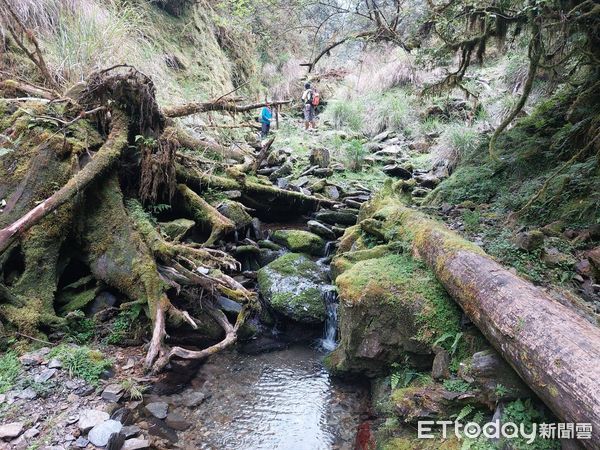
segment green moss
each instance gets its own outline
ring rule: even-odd
[[[281,230],[276,230],[272,235],[271,239],[275,242],[285,246],[291,250],[292,252],[305,253],[312,255],[322,255],[324,251],[325,243],[323,239],[317,235],[303,230],[293,230],[283,229]]]
[[[325,306],[322,295],[321,286],[327,282],[325,274],[318,264],[301,254],[287,253],[269,264],[258,271],[258,282],[260,290],[266,302],[277,312],[293,320],[306,323],[315,324],[323,322],[326,315]]]
[[[353,267],[339,276],[336,280],[342,298],[347,302],[357,303],[368,297],[376,297],[381,303],[403,305],[414,302],[420,306],[416,323],[418,328],[416,339],[431,346],[443,334],[452,332],[459,333],[460,316],[459,309],[446,292],[430,270],[406,255],[400,254],[393,254],[380,258],[370,259],[356,263]]]

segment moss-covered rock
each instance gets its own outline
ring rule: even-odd
[[[168,222],[163,222],[159,224],[162,232],[167,235],[170,240],[177,241],[181,240],[195,225],[195,222],[189,219],[181,218]]]
[[[274,232],[271,238],[275,242],[285,246],[293,252],[301,253],[305,253],[318,256],[324,254],[325,241],[317,235],[303,230],[293,230],[278,230]]]
[[[258,282],[260,290],[266,303],[276,312],[294,321],[310,324],[318,324],[324,322],[326,315],[326,310],[321,289],[323,284],[327,283],[326,275],[322,267],[304,255],[295,253],[287,253],[269,264],[258,271]]]
[[[385,256],[358,261],[335,279],[340,295],[339,317],[340,321],[340,342],[330,359],[330,365],[337,371],[363,372],[373,376],[393,362],[407,359],[418,367],[429,367],[433,358],[432,344],[445,333],[459,333],[460,311],[430,270],[406,254],[389,254]]]
[[[224,200],[217,206],[217,210],[224,216],[231,220],[235,225],[236,229],[240,229],[245,227],[251,224],[252,220],[252,216],[246,211],[246,207],[240,203],[232,200]]]

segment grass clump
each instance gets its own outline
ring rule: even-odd
[[[69,372],[69,376],[81,378],[92,384],[97,384],[104,372],[111,367],[112,362],[104,357],[100,351],[91,349],[85,346],[72,346],[61,344],[52,350],[49,355],[52,358],[57,358],[62,362],[64,369]]]
[[[21,365],[18,358],[14,352],[9,352],[0,357],[0,394],[5,393],[13,387],[21,371]]]

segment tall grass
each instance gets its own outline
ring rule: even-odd
[[[360,131],[363,127],[365,119],[365,111],[363,103],[359,100],[334,100],[329,103],[325,113],[325,120],[328,120],[335,129],[339,129],[348,128],[354,131]]]
[[[433,150],[433,157],[434,161],[438,161],[443,160],[447,161],[449,167],[452,171],[458,165],[459,161],[476,150],[480,144],[481,136],[476,129],[468,127],[463,124],[450,124],[445,128]]]

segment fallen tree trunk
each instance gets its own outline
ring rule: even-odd
[[[267,185],[246,179],[244,173],[238,179],[210,175],[177,163],[176,170],[178,180],[198,192],[208,188],[227,191],[239,191],[242,195],[242,203],[251,208],[257,210],[258,214],[284,216],[289,214],[298,215],[311,211],[315,211],[322,207],[332,207],[338,203],[331,200],[308,195],[294,191],[284,190],[272,185]]]
[[[73,177],[60,189],[48,198],[39,204],[19,219],[0,231],[0,254],[6,250],[16,237],[29,229],[47,215],[65,203],[77,194],[81,192],[100,175],[111,167],[119,158],[122,151],[127,145],[128,121],[125,115],[115,110],[113,115],[111,132],[107,140],[88,165]]]
[[[579,441],[587,448],[597,448],[600,441],[600,391],[598,387],[600,380],[600,329],[554,299],[542,289],[513,274],[484,253],[480,248],[458,236],[439,223],[414,210],[399,205],[399,216],[404,236],[411,237],[413,249],[435,273],[438,279],[473,322],[529,386],[559,418],[568,423],[592,423],[592,439]]]
[[[162,112],[167,117],[174,118],[187,116],[202,112],[215,111],[234,112],[232,113],[246,112],[266,106],[265,102],[242,105],[238,105],[230,101],[224,100],[214,102],[196,102],[175,106],[163,108]],[[283,101],[275,101],[270,103],[270,105],[275,106],[287,104],[291,103],[291,100],[287,100]]]

